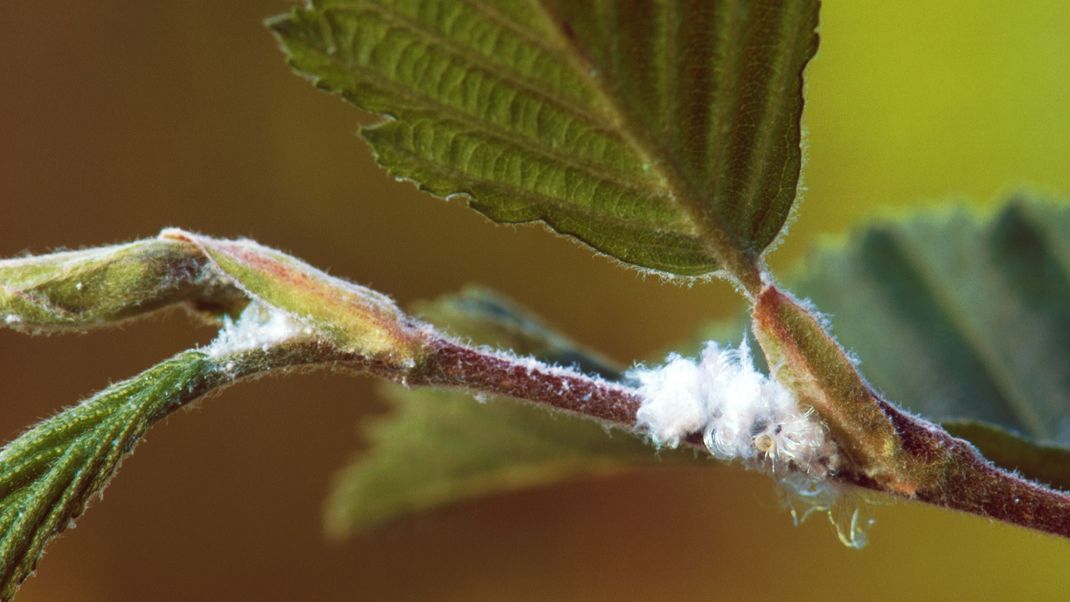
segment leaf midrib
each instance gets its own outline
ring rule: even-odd
[[[558,25],[561,21],[543,0],[526,0],[552,24],[551,30],[562,55],[573,67],[574,71],[588,83],[600,101],[596,106],[602,106],[611,122],[617,124],[622,138],[643,161],[664,185],[671,199],[686,213],[697,230],[701,232],[706,247],[721,268],[737,279],[752,293],[756,293],[760,283],[756,258],[734,245],[728,233],[712,220],[703,219],[701,208],[705,203],[687,181],[675,159],[645,135],[645,129],[632,118],[624,108],[620,100],[608,89],[602,79],[593,74],[597,72],[581,48],[565,35]]]

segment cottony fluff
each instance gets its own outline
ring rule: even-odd
[[[238,320],[234,321],[224,316],[224,325],[214,340],[201,350],[210,357],[216,359],[255,349],[266,351],[271,347],[292,339],[310,336],[313,330],[285,312],[257,301],[253,301],[243,311]]]
[[[795,396],[775,380],[756,371],[745,340],[738,349],[723,349],[715,342],[708,342],[698,361],[671,354],[664,365],[652,369],[636,368],[629,375],[637,381],[643,402],[637,414],[637,427],[644,432],[658,445],[676,447],[682,439],[694,433],[701,433],[705,444],[713,456],[725,460],[740,460],[751,467],[786,477],[790,474],[803,474],[815,480],[822,480],[834,470],[838,461],[836,446],[827,435],[825,427],[810,409],[800,409]]]

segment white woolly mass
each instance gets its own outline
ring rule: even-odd
[[[655,444],[675,447],[688,435],[701,432],[705,445],[713,456],[724,460],[740,460],[753,467],[785,475],[800,472],[821,480],[835,469],[838,459],[835,445],[827,435],[825,427],[810,409],[801,410],[793,393],[775,380],[755,370],[746,341],[737,349],[723,349],[715,342],[708,342],[698,361],[670,354],[666,364],[652,369],[636,368],[629,375],[639,383],[638,391],[643,401],[637,413],[637,427],[651,437]]]
[[[216,359],[255,349],[266,351],[274,346],[295,338],[310,336],[313,330],[287,313],[254,300],[247,306],[236,321],[228,317],[224,317],[224,325],[214,340],[206,347],[201,350],[211,358]]]

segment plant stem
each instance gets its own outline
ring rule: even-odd
[[[1023,479],[988,462],[969,443],[951,436],[938,426],[900,410],[865,386],[867,397],[891,426],[899,450],[888,469],[897,475],[892,479],[886,472],[879,478],[851,463],[833,476],[836,481],[1006,522],[1070,538],[1070,495]],[[437,336],[428,342],[428,350],[417,367],[401,371],[395,366],[368,363],[356,357],[339,356],[331,359],[351,367],[366,370],[409,386],[454,387],[477,393],[501,395],[548,406],[629,429],[633,428],[642,399],[632,387],[544,364],[530,358],[520,358],[465,346]],[[686,438],[688,444],[704,450],[700,433]]]
[[[433,350],[425,359],[418,376],[409,380],[409,384],[454,387],[507,396],[534,402],[630,428],[634,425],[641,399],[633,389],[598,378],[559,368],[544,365],[531,358],[516,358],[484,352],[442,339],[433,342]]]
[[[69,289],[89,295],[75,284],[98,266],[124,265],[128,253],[134,269],[144,263],[162,266],[171,288],[147,287],[142,295],[113,299],[99,295],[80,300],[92,311],[71,323],[81,327],[131,316],[177,300],[224,300],[233,308],[237,296],[247,293],[254,302],[267,304],[309,327],[275,346],[255,345],[222,358],[213,358],[203,379],[187,389],[161,415],[240,379],[299,368],[336,368],[366,372],[407,385],[456,388],[530,401],[634,431],[642,397],[630,386],[513,355],[458,344],[401,312],[389,299],[374,291],[334,279],[297,260],[247,241],[224,241],[168,230],[160,238],[115,248],[0,263],[9,275],[27,269],[34,278],[26,293],[9,298],[24,304],[7,310],[30,318]],[[936,425],[898,409],[874,392],[811,309],[764,281],[755,264],[740,254],[728,270],[753,303],[753,327],[775,376],[794,391],[800,404],[813,407],[823,418],[846,460],[833,477],[838,481],[1020,525],[1070,538],[1070,495],[1021,478],[988,462],[969,443],[955,438]],[[104,272],[119,288],[142,272],[132,269]],[[700,432],[685,438],[687,444],[704,449]],[[191,292],[176,298],[164,294],[173,288]],[[226,294],[200,294],[198,286]],[[43,318],[34,328],[53,325]],[[49,271],[59,261],[65,270]]]
[[[881,399],[881,409],[891,418],[902,444],[906,463],[930,467],[928,478],[920,481],[913,495],[903,497],[1010,523],[1064,537],[1070,538],[1070,495],[1022,478],[989,462],[969,442],[953,437],[938,426],[906,412]],[[875,482],[845,474],[840,476],[847,482],[873,489]]]

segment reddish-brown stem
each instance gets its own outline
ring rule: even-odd
[[[902,461],[916,468],[927,467],[913,475],[925,474],[912,495],[890,489],[848,465],[834,476],[838,481],[1022,526],[1070,538],[1070,495],[1023,479],[988,462],[969,443],[953,437],[936,425],[902,411],[870,391],[876,403],[892,423],[901,446]],[[596,377],[545,365],[530,358],[518,358],[465,346],[442,338],[432,338],[427,345],[427,355],[413,371],[401,371],[387,365],[362,363],[360,367],[409,385],[463,388],[472,391],[506,396],[529,401],[629,428],[634,428],[641,398],[633,388]],[[686,440],[688,444],[702,448],[701,436],[696,434]]]
[[[926,482],[921,483],[913,498],[932,504],[1012,523],[1065,537],[1070,537],[1070,495],[1027,480],[995,466],[987,460],[968,442],[955,438],[938,426],[906,412],[881,399],[881,407],[894,424],[906,456],[919,464],[937,465],[941,468]]]
[[[641,399],[633,389],[598,378],[544,365],[530,358],[520,359],[482,351],[439,338],[431,343],[431,354],[426,357],[416,375],[408,383],[432,386],[462,387],[470,390],[506,396],[546,404],[559,409],[628,427],[633,427]]]

